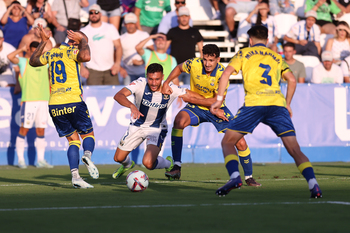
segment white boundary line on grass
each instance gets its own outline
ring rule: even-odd
[[[268,205],[297,205],[304,204],[302,205],[309,204],[333,204],[346,205],[350,205],[350,202],[328,201],[319,201],[315,202],[280,202],[272,203],[274,202],[258,203],[233,203],[211,204],[190,204],[168,205],[136,205],[122,206],[124,205],[116,206],[96,206],[74,207],[53,207],[31,208],[22,208],[4,209],[0,209],[0,212],[5,212],[26,211],[31,211],[54,210],[70,210],[93,209],[107,209],[130,208],[161,208],[184,207],[196,207],[219,206],[245,206]]]

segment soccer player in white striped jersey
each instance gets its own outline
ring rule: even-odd
[[[149,170],[165,168],[169,172],[173,167],[173,160],[171,156],[165,158],[158,156],[167,133],[166,112],[176,97],[193,96],[197,98],[204,98],[198,94],[189,90],[179,87],[173,84],[170,85],[173,91],[169,96],[160,92],[164,76],[162,64],[154,63],[148,66],[147,71],[147,78],[140,78],[134,81],[129,85],[120,90],[114,97],[117,102],[123,106],[130,108],[131,112],[131,122],[129,127],[125,134],[121,139],[114,156],[114,161],[121,163],[121,166],[113,173],[112,177],[116,179],[135,166],[135,162],[130,159],[129,153],[140,145],[143,141],[147,139],[147,144],[142,163]],[[135,103],[130,102],[127,97],[131,95],[135,97]]]

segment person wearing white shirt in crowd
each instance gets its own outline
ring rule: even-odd
[[[311,83],[319,84],[332,83],[336,83],[340,84],[343,83],[343,74],[341,69],[338,65],[334,64],[333,63],[333,56],[331,51],[324,51],[321,56],[322,62],[313,69]]]
[[[341,63],[341,67],[343,74],[344,79],[344,83],[350,83],[350,56],[346,57]]]
[[[296,54],[309,55],[319,57],[321,50],[320,40],[321,32],[319,26],[315,24],[317,17],[317,13],[312,10],[305,14],[307,20],[302,20],[293,25],[289,32],[283,38],[286,42],[290,42],[295,44]]]
[[[7,55],[15,51],[16,49],[10,44],[4,41],[4,36],[2,30],[0,30],[0,87],[4,87],[15,86],[16,82],[16,79],[12,71],[12,64],[7,57]],[[16,66],[16,67],[19,72],[18,66]]]
[[[89,9],[89,17],[90,23],[85,27],[80,30],[89,38],[88,42],[91,52],[91,60],[85,64],[88,71],[82,66],[82,71],[81,69],[82,76],[87,78],[87,85],[119,85],[119,81],[118,74],[120,70],[120,66],[122,54],[122,50],[119,33],[114,25],[101,21],[101,9],[99,5],[93,4]]]
[[[128,85],[131,82],[139,78],[145,76],[145,64],[141,56],[137,52],[135,48],[137,44],[138,44],[143,40],[149,37],[149,35],[147,32],[138,30],[136,25],[138,18],[134,13],[129,13],[124,16],[124,21],[127,32],[122,34],[120,38],[123,52],[122,61],[120,72],[120,74],[124,80],[124,85]],[[148,49],[154,50],[153,45],[153,41],[149,40],[145,45]]]
[[[163,17],[158,27],[158,33],[162,33],[167,34],[170,29],[178,26],[178,11],[180,7],[185,6],[186,6],[186,1],[184,0],[177,0],[175,1],[175,5],[176,9],[175,10],[168,13]],[[189,24],[192,28],[193,24],[192,19],[190,19]]]

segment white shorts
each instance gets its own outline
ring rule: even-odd
[[[131,151],[138,147],[145,139],[147,139],[146,143],[147,147],[149,145],[154,145],[160,148],[161,148],[165,139],[167,132],[167,130],[151,127],[140,127],[132,125],[130,125],[128,129],[120,141],[118,148],[124,151]]]
[[[15,75],[0,75],[0,87],[7,87],[9,85],[14,85],[16,84],[16,80],[14,76]]]
[[[48,112],[48,101],[29,101],[27,102],[22,102],[20,111],[21,127],[28,128],[32,128],[34,123],[35,123],[35,128],[46,128],[47,126]]]

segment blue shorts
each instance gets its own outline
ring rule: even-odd
[[[60,137],[66,137],[72,135],[76,130],[80,134],[87,134],[93,131],[93,128],[92,124],[87,107],[85,102],[78,102],[76,103],[65,104],[59,105],[49,105],[49,112],[58,133]]]
[[[191,104],[187,104],[181,111],[183,111],[187,112],[190,116],[191,121],[190,125],[193,126],[197,126],[202,123],[205,122],[210,122],[214,125],[218,132],[225,132],[229,125],[229,122],[221,119],[212,114],[209,110],[205,110],[201,109],[196,105]],[[233,120],[233,115],[227,107],[226,106],[224,107],[220,108],[224,110],[225,114],[225,115],[229,120],[229,121]]]
[[[265,124],[269,126],[274,131],[276,135],[280,137],[291,136],[295,136],[295,130],[288,111],[285,107],[275,106],[254,106],[250,107],[242,106],[238,111],[236,115],[233,120],[229,124],[229,129],[239,132],[243,134],[252,133],[257,126],[260,122]]]

